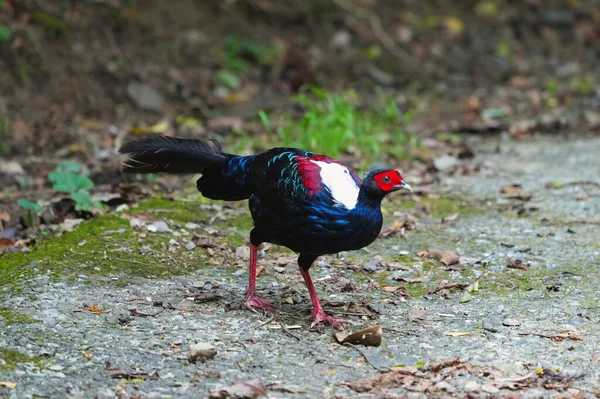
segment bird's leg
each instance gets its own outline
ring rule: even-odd
[[[249,282],[245,306],[249,310],[253,311],[257,308],[265,310],[271,312],[276,312],[276,308],[267,301],[260,298],[256,295],[257,262],[257,246],[250,244],[250,255],[249,278]]]
[[[300,267],[300,271],[307,287],[309,292],[310,297],[314,308],[313,313],[309,317],[314,317],[314,320],[311,326],[315,325],[322,321],[325,321],[329,323],[335,328],[340,328],[340,323],[350,323],[350,321],[344,319],[336,318],[331,317],[326,315],[321,305],[308,270],[303,269],[305,268]]]

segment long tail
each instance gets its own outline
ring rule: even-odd
[[[245,157],[228,154],[222,151],[221,145],[216,140],[206,141],[199,139],[183,139],[157,135],[143,140],[127,142],[120,147],[119,152],[123,154],[128,154],[129,158],[125,161],[123,171],[127,173],[167,173],[178,174],[201,173],[202,177],[197,182],[197,188],[206,198],[228,200],[239,200],[248,198],[251,193],[251,185],[248,178],[248,164],[254,157]]]

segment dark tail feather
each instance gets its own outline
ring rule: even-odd
[[[170,173],[174,174],[201,173],[207,169],[218,168],[226,165],[233,156],[222,152],[220,144],[214,140],[206,141],[199,139],[183,139],[157,135],[143,140],[127,142],[120,147],[119,152],[123,154],[128,154],[129,158],[125,161],[123,170],[127,173]]]

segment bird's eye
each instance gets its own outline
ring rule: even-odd
[[[385,175],[382,180],[383,182],[387,184],[388,183],[390,182],[390,177],[386,175]]]

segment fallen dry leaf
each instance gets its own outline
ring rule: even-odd
[[[581,341],[584,337],[581,335],[579,335],[572,331],[563,331],[556,335],[548,335],[537,333],[527,332],[519,333],[519,335],[524,336],[535,336],[543,338],[550,339],[556,342],[561,342],[567,339],[575,341]]]
[[[514,259],[511,257],[507,257],[506,261],[506,265],[509,269],[510,268],[518,269],[526,271],[528,270],[528,266],[525,265],[522,260],[518,259]]]
[[[427,316],[427,312],[426,308],[412,308],[408,310],[407,315],[407,316],[410,321],[414,321],[421,320],[419,321],[426,320]]]
[[[10,389],[16,389],[17,384],[13,382],[4,381],[0,381],[0,387],[4,387]]]
[[[463,284],[455,282],[451,282],[447,283],[444,283],[430,289],[427,293],[429,295],[436,293],[443,290],[448,290],[452,288],[457,288],[455,289],[463,290],[469,286],[468,284]]]
[[[595,364],[598,363],[598,358],[595,348],[592,352],[590,361]]]
[[[123,369],[108,369],[107,372],[109,377],[113,378],[117,378],[134,379],[140,378],[144,380],[148,379],[153,380],[157,380],[160,378],[157,372],[152,375],[147,374],[149,373],[138,371],[131,371]]]
[[[416,370],[409,368],[404,369],[400,369],[383,373],[368,377],[365,377],[347,384],[352,389],[357,392],[367,392],[376,389],[393,388],[405,386],[405,382],[411,385],[413,380],[405,380],[406,377],[410,377],[416,373]]]
[[[445,335],[455,337],[468,336],[473,334],[469,332],[446,332]]]
[[[380,286],[379,288],[386,292],[394,293],[394,295],[400,296],[406,298],[412,298],[412,295],[407,291],[406,287],[399,285],[397,286]]]
[[[252,399],[262,397],[267,397],[266,389],[259,379],[254,379],[247,381],[239,381],[228,387],[219,387],[209,392],[207,398],[210,399],[224,399],[228,398],[245,399]]]
[[[460,256],[454,251],[427,250],[425,251],[421,251],[417,253],[418,256],[423,257],[431,257],[439,261],[443,264],[447,266],[458,264],[460,260]]]
[[[361,344],[365,346],[380,346],[382,337],[382,325],[375,325],[367,328],[355,333],[349,334],[345,332],[335,332],[334,335],[335,339],[341,344],[347,343],[354,344]]]
[[[158,316],[161,312],[152,313],[150,312],[141,311],[137,309],[129,309],[130,315],[134,317],[154,317]]]
[[[0,236],[0,248],[4,248],[13,246],[15,243],[15,241],[13,239],[9,238],[1,238]]]
[[[452,359],[443,361],[435,362],[431,364],[431,371],[435,372],[436,373],[447,367],[452,367],[457,366],[463,363],[460,359],[461,358],[454,358],[456,359]]]
[[[395,220],[392,224],[382,231],[380,234],[381,237],[389,237],[395,235],[395,234],[403,229],[410,230],[410,226],[407,221],[401,221]]]
[[[101,308],[96,305],[92,304],[93,305],[84,305],[83,307],[83,311],[97,314],[101,314],[105,312],[105,310]]]
[[[6,211],[1,211],[0,214],[0,221],[5,222],[9,222],[11,218],[10,214]]]

